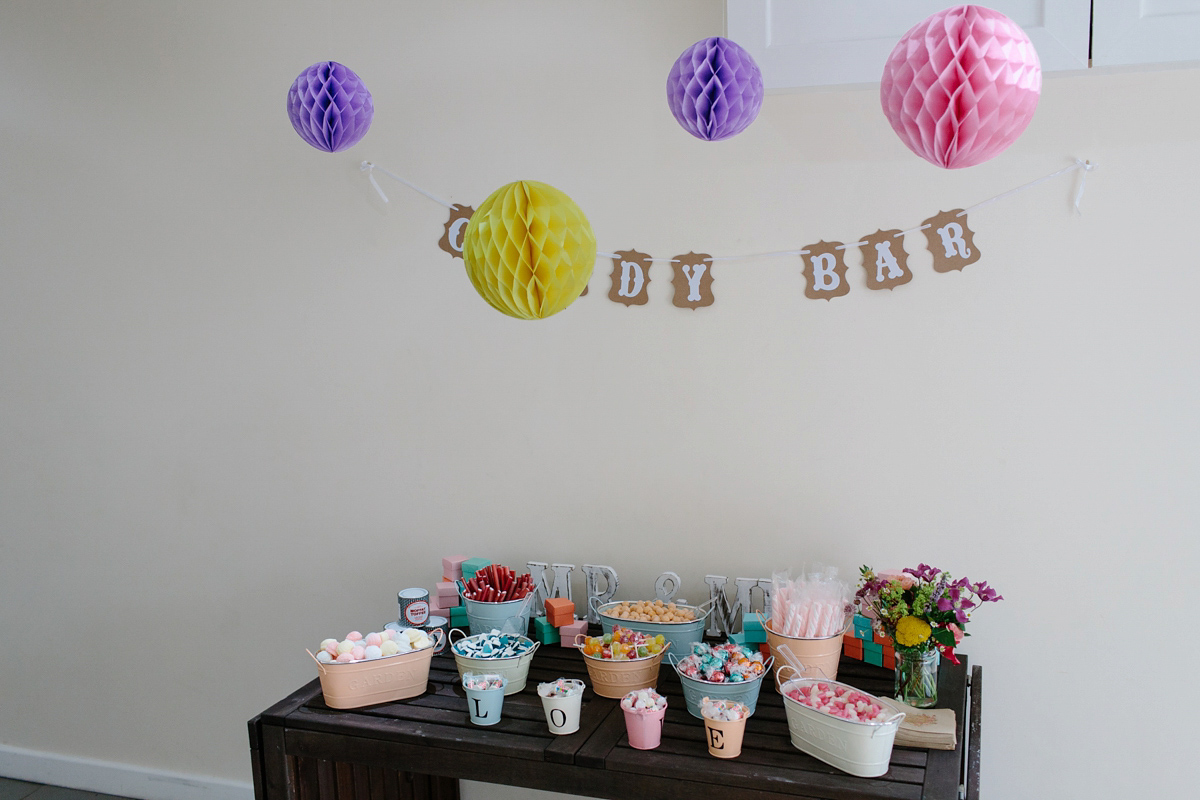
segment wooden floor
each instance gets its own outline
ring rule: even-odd
[[[27,782],[0,777],[0,800],[128,800],[109,795],[80,790]]]

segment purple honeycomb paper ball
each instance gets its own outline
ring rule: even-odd
[[[339,152],[356,144],[367,133],[373,118],[373,103],[371,95],[359,77],[347,67],[333,60],[312,64],[298,76],[290,89],[287,102],[289,118],[296,132],[310,145],[325,152]]]
[[[667,95],[671,112],[682,127],[697,138],[710,141],[722,140],[740,133],[754,121],[761,107],[764,90],[761,72],[749,53],[734,41],[721,37],[712,37],[700,41],[685,50],[673,65],[667,81]]]

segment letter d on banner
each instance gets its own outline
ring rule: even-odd
[[[651,256],[634,250],[628,251],[615,251],[609,296],[610,300],[629,306],[646,304],[648,300],[649,271],[651,263]]]

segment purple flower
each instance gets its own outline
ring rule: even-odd
[[[941,570],[922,563],[915,570],[911,568],[907,568],[903,570],[906,573],[912,575],[920,580],[928,582],[934,582],[942,572]]]

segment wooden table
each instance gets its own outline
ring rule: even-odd
[[[584,692],[580,732],[562,737],[549,734],[535,684],[561,677],[588,677],[579,652],[552,644],[541,648],[533,660],[526,689],[505,699],[502,722],[490,728],[472,726],[452,656],[434,656],[427,693],[406,701],[342,711],[327,708],[316,679],[250,721],[249,728],[256,800],[446,800],[458,797],[459,778],[606,798],[711,798],[757,800],[788,798],[947,800],[978,797],[978,780],[982,668],[942,664],[938,705],[957,710],[959,748],[953,752],[894,747],[889,772],[876,780],[852,777],[792,747],[781,697],[765,682],[755,715],[748,721],[741,757],[725,761],[707,755],[703,722],[688,715],[678,677],[667,663],[662,666],[658,689],[670,699],[660,748],[644,752],[629,748],[619,703]],[[890,695],[892,671],[842,658],[838,678],[873,694]]]

